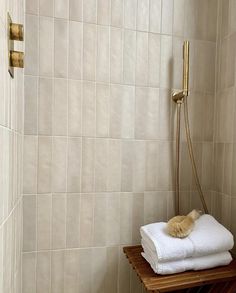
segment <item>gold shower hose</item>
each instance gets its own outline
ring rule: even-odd
[[[188,109],[187,95],[186,97],[185,95],[184,102],[184,113],[185,127],[187,142],[190,159],[194,176],[196,185],[198,190],[199,195],[203,206],[204,212],[208,214],[208,209],[206,203],[201,186],[198,174],[193,151],[191,136],[189,124]]]
[[[180,134],[181,128],[180,130],[181,114],[181,105],[184,104],[184,118],[186,135],[189,154],[195,181],[197,188],[203,207],[205,213],[208,213],[206,202],[203,194],[197,170],[193,150],[190,129],[189,125],[188,110],[188,106],[187,99],[189,91],[188,92],[189,86],[189,48],[190,46],[189,41],[184,41],[183,46],[183,90],[179,92],[174,93],[172,97],[174,102],[177,104],[177,117],[176,140],[176,176],[175,174],[176,180],[176,192],[175,209],[176,215],[179,215],[180,207],[180,175],[179,177],[180,169]]]

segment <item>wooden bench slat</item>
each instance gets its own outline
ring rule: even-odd
[[[197,271],[187,271],[187,272],[164,276],[160,275],[154,273],[152,269],[148,263],[141,255],[142,250],[142,246],[131,246],[129,247],[124,247],[123,250],[131,265],[136,272],[141,281],[144,285],[145,289],[149,292],[172,292],[176,290],[179,290],[212,284],[218,283],[225,283],[227,288],[232,292],[236,291],[236,260],[233,260],[230,265],[207,270]],[[213,290],[214,293],[217,288],[217,284]],[[222,284],[219,285],[219,287],[223,285]]]

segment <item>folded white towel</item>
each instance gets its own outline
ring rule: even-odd
[[[153,260],[151,256],[145,252],[141,254],[149,263],[154,271],[154,272],[162,275],[178,273],[183,272],[189,270],[200,270],[213,268],[219,266],[227,265],[232,261],[232,257],[230,253],[228,252],[223,252],[206,256],[190,258],[186,258],[186,259],[167,262],[157,263]]]
[[[187,237],[182,239],[173,237],[168,234],[166,230],[167,225],[163,222],[151,224],[141,227],[140,232],[142,237],[148,245],[148,246],[157,256],[159,262],[178,260],[181,260],[190,257],[196,257],[228,251],[233,248],[234,243],[233,239],[233,235],[210,215],[202,215],[196,222],[192,233]]]

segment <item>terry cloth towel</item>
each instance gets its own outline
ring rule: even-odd
[[[233,235],[210,215],[202,215],[195,223],[194,229],[188,237],[182,239],[173,237],[168,234],[166,230],[167,224],[163,222],[150,224],[140,228],[140,232],[143,239],[153,253],[157,255],[158,262],[161,262],[177,260],[182,260],[189,257],[196,257],[209,255],[227,251],[233,248],[234,243],[233,239]]]
[[[145,252],[143,252],[142,255],[149,263],[151,266],[154,272],[163,275],[178,273],[183,272],[189,270],[200,270],[213,268],[219,266],[227,265],[232,261],[232,257],[230,253],[228,252],[224,252],[213,254],[207,256],[188,258],[181,260],[172,261],[168,262],[156,263],[152,258],[152,257]]]

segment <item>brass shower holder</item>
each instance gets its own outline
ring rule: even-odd
[[[172,98],[175,103],[181,103],[181,105],[184,101],[184,98],[188,95],[183,91],[179,91],[181,92],[175,92],[172,94]]]
[[[15,67],[20,68],[24,68],[24,53],[19,51],[15,51],[14,48],[14,41],[23,41],[24,39],[24,29],[22,24],[19,24],[13,23],[9,13],[7,15],[8,41],[8,71],[11,77],[14,78],[14,69]]]

